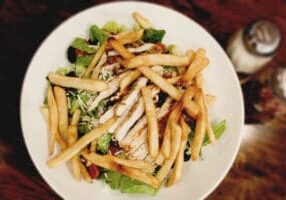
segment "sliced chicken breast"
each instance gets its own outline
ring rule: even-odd
[[[125,136],[129,130],[142,115],[143,115],[144,111],[144,103],[142,98],[140,97],[138,100],[138,101],[133,107],[129,113],[128,117],[119,125],[115,131],[115,136],[118,141],[121,141]]]

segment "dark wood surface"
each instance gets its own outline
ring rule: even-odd
[[[22,81],[30,59],[42,40],[59,24],[72,15],[81,10],[106,1],[77,0],[46,1],[40,0],[0,0],[0,88],[1,94],[0,153],[0,199],[61,199],[55,192],[54,193],[39,175],[32,163],[27,153],[22,136],[19,117],[19,101]],[[242,144],[239,153],[233,166],[225,179],[214,192],[207,199],[286,199],[286,148],[285,129],[271,128],[251,125],[244,128]],[[286,31],[286,2],[282,0],[222,0],[218,1],[212,0],[195,0],[189,1],[161,0],[156,3],[167,6],[185,14],[195,20],[210,32],[220,43],[224,47],[232,34],[241,27],[256,19],[263,18],[269,18],[278,24],[284,38],[280,49],[275,59],[268,67],[273,67],[280,63],[286,62],[286,45],[285,41]]]

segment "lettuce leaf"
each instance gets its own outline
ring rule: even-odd
[[[121,192],[124,193],[130,193],[137,194],[139,193],[154,196],[158,191],[158,189],[156,189],[148,185],[137,180],[131,179],[130,177],[124,176],[123,178],[122,176],[121,187]]]
[[[125,31],[127,29],[125,25],[118,24],[116,21],[108,21],[102,28],[102,30],[109,32],[113,34],[115,34]]]
[[[58,68],[56,72],[56,73],[60,75],[65,76],[71,72],[74,72],[75,70],[75,65],[69,65],[71,66],[62,67]]]
[[[73,42],[71,46],[77,49],[88,53],[91,54],[96,52],[96,49],[92,47],[90,47],[86,40],[85,40],[81,38],[75,38],[75,40]]]
[[[153,196],[157,194],[158,190],[146,184],[136,180],[132,179],[131,178],[116,172],[111,171],[107,171],[101,176],[102,178],[101,179],[107,183],[113,190],[119,190],[123,193],[142,194],[150,195]]]
[[[97,146],[97,151],[103,154],[109,153],[108,152],[109,148],[111,140],[112,140],[112,135],[111,133],[107,133],[103,135],[98,139]]]
[[[107,40],[108,36],[108,34],[104,31],[100,29],[97,25],[93,25],[90,27],[89,34],[90,40],[94,42],[99,42],[101,43]]]
[[[84,56],[78,56],[76,59],[76,65],[80,65],[86,67],[90,64],[94,56],[93,53],[92,55]]]
[[[220,122],[213,125],[212,127],[215,137],[217,140],[220,139],[221,135],[222,136],[226,129],[226,120],[224,120]],[[203,143],[203,146],[210,144],[210,141],[208,137],[206,136]]]
[[[145,29],[144,32],[143,37],[143,41],[146,42],[156,43],[161,42],[166,32],[165,30],[158,30],[151,28],[147,29]]]

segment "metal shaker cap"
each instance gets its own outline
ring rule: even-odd
[[[271,83],[273,90],[276,96],[278,96],[280,98],[285,100],[286,102],[286,68],[284,67],[278,67],[274,72],[272,76]]]
[[[246,47],[250,52],[260,56],[269,56],[274,54],[279,47],[279,46],[281,42],[281,33],[279,29],[275,24],[270,21],[266,20],[258,20],[248,25],[244,31],[243,37],[244,43]]]

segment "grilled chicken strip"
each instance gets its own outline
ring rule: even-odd
[[[131,110],[129,115],[123,123],[119,126],[115,132],[115,136],[119,142],[125,137],[129,130],[143,114],[145,109],[144,108],[144,103],[142,98],[140,96],[138,101],[134,106],[132,110]],[[152,96],[154,97],[159,93],[160,89],[154,86],[152,88]]]
[[[134,88],[129,95],[125,96],[123,100],[119,103],[116,106],[115,114],[118,116],[121,116],[130,106],[132,107],[137,100],[139,96],[140,90],[143,87],[147,85],[148,79],[144,77],[142,77],[135,83],[135,87]]]
[[[124,146],[123,147],[127,145],[128,146],[132,141],[138,137],[139,131],[145,127],[147,123],[147,121],[146,116],[143,116],[135,125],[127,134],[123,140],[119,141],[120,146]],[[159,120],[163,118],[168,112],[171,106],[172,99],[168,97],[162,106],[159,110],[157,115],[158,119]]]
[[[127,155],[128,159],[135,160],[144,160],[144,159],[149,153],[148,146],[147,142],[142,144],[141,143],[141,147],[140,145],[139,147],[134,153]]]
[[[115,131],[115,136],[118,141],[122,140],[124,138],[128,131],[139,118],[143,115],[144,111],[144,103],[142,98],[140,97],[138,100],[138,101],[133,107],[129,113],[127,118],[119,125]]]
[[[134,53],[139,53],[144,52],[149,50],[156,45],[152,43],[146,43],[136,48],[127,48],[129,52]],[[107,54],[107,56],[115,56],[119,55],[118,52],[114,51],[109,51]]]
[[[100,101],[105,99],[109,97],[115,93],[119,88],[119,83],[121,79],[127,75],[127,73],[122,73],[122,74],[115,78],[109,82],[108,83],[108,89],[99,93],[99,94],[95,99],[90,105],[88,108],[88,111],[91,111],[97,107]]]

